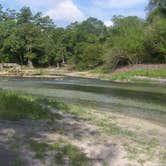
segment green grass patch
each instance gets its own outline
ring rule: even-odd
[[[164,150],[164,151],[161,156],[161,159],[162,163],[166,164],[166,146]]]
[[[45,105],[53,107],[59,110],[64,110],[69,109],[68,105],[61,101],[57,100],[54,98],[47,98],[43,97],[42,99],[42,97],[38,97],[37,99],[36,97],[36,101]]]
[[[0,90],[0,119],[7,120],[15,121],[23,119],[36,120],[43,119],[56,120],[57,117],[52,114],[49,110],[43,107],[36,98],[30,95],[20,94],[15,92],[9,91]]]
[[[91,73],[98,74],[102,74],[110,72],[110,69],[105,68],[103,67],[99,67],[101,68],[96,68],[92,70],[88,71]]]
[[[126,72],[119,73],[111,75],[110,78],[114,80],[119,80],[130,79],[131,77],[138,76],[142,76],[154,78],[166,78],[166,69],[154,69],[152,70],[137,70]]]
[[[14,161],[12,161],[11,166],[24,166],[25,165],[21,158],[18,156],[17,155]]]
[[[116,117],[109,115],[108,114],[103,112],[101,113],[91,109],[82,107],[82,106],[71,105],[70,104],[69,109],[65,110],[64,111],[69,113],[73,115],[75,118],[82,119],[88,123],[94,125],[98,126],[102,131],[108,134],[113,135],[120,135],[133,136],[134,134],[133,132],[126,129],[124,129],[116,124]]]
[[[127,154],[127,158],[131,160],[137,160],[139,163],[144,162],[146,161],[142,160],[142,155],[143,153],[146,157],[146,160],[152,160],[156,154],[156,149],[158,148],[159,144],[158,140],[154,139],[154,138],[150,140],[145,138],[146,137],[141,137],[137,135],[138,136],[132,137],[131,136],[131,141],[133,142],[127,143],[124,144],[124,149],[126,150]]]
[[[147,70],[139,69],[141,70],[136,70],[125,72],[118,73],[114,74],[107,74],[103,72],[97,72],[101,74],[97,77],[100,79],[116,80],[133,80],[137,81],[140,80],[133,77],[138,76],[143,76],[153,78],[166,78],[166,69],[152,69]],[[143,81],[149,81],[147,80],[143,79],[145,80]],[[152,82],[152,80],[148,80],[151,82]]]
[[[30,150],[34,152],[35,152],[34,158],[39,159],[41,160],[45,158],[47,154],[47,151],[51,149],[49,145],[45,143],[40,143],[34,140],[31,140],[30,143]]]
[[[139,155],[144,154],[146,155],[148,159],[151,159],[155,155],[156,147],[160,146],[158,140],[154,139],[152,139],[150,140],[145,137],[138,135],[135,131],[127,130],[129,129],[122,127],[124,126],[119,126],[116,120],[116,117],[112,116],[105,112],[101,112],[103,113],[94,110],[88,109],[90,108],[85,108],[81,106],[72,105],[71,104],[70,109],[64,110],[71,114],[76,118],[78,119],[82,119],[86,122],[93,125],[97,126],[102,132],[108,135],[122,137],[127,140],[128,140],[132,141],[130,143],[132,144],[128,144],[124,145],[125,148],[128,153],[128,158],[132,160],[133,159],[139,159]],[[139,162],[143,162],[140,156],[140,158]]]
[[[163,161],[161,162],[166,163],[166,151],[164,155],[163,153],[162,160]]]
[[[71,144],[66,141],[60,139],[55,142],[56,143],[51,144],[41,143],[43,142],[38,142],[34,140],[31,140],[30,145],[30,150],[34,152],[35,154],[34,158],[35,157],[36,159],[43,160],[47,158],[45,157],[49,157],[49,152],[51,152],[50,154],[52,155],[54,162],[58,165],[65,165],[67,162],[69,165],[76,166],[81,166],[88,165],[89,161],[84,153],[81,152],[80,149],[75,146]]]

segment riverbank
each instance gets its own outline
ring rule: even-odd
[[[139,65],[133,65],[117,69],[111,72],[105,69],[101,68],[96,69],[87,71],[78,71],[72,70],[67,67],[59,68],[31,68],[24,67],[19,71],[1,71],[0,74],[1,77],[13,77],[34,78],[47,78],[60,79],[64,77],[64,76],[73,77],[77,77],[95,79],[106,80],[118,82],[141,82],[162,84],[166,85],[166,64],[152,65],[145,65],[141,64]]]
[[[22,93],[7,91],[0,91],[1,101],[0,118],[0,129],[1,133],[0,141],[3,148],[8,159],[7,163],[11,159],[13,165],[32,165],[47,166],[53,163],[56,165],[64,165],[69,163],[73,166],[81,165],[98,166],[108,165],[115,166],[133,165],[138,166],[144,165],[148,166],[165,165],[166,161],[166,143],[166,131],[164,127],[145,120],[128,116],[115,111],[105,112],[95,108],[76,104],[68,104],[54,98],[47,98],[40,96],[34,96]],[[12,118],[4,115],[7,114],[1,110],[7,110],[8,115],[12,114]],[[47,114],[46,118],[41,117],[43,111]],[[37,113],[33,111],[27,112],[27,110],[34,110],[34,107]],[[6,161],[5,157],[2,163]],[[8,104],[10,104],[10,108],[8,108]],[[21,114],[23,116],[17,116]]]

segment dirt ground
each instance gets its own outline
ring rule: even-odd
[[[130,117],[115,113],[101,113],[95,110],[91,110],[92,113],[85,117],[76,117],[71,114],[67,113],[63,113],[59,111],[52,109],[51,111],[62,116],[62,119],[53,124],[49,124],[49,122],[37,121],[22,120],[17,122],[13,122],[1,120],[0,123],[0,166],[12,166],[11,163],[15,163],[16,166],[22,164],[19,164],[21,159],[25,166],[54,166],[54,165],[49,157],[43,162],[34,158],[33,153],[28,147],[29,140],[32,139],[47,143],[52,143],[59,139],[63,139],[68,141],[79,148],[90,160],[92,166],[102,166],[106,165],[111,166],[165,166],[166,162],[163,157],[166,153],[166,128],[162,126],[155,124],[145,120]],[[130,136],[129,134],[115,135],[110,132],[103,132],[102,128],[94,123],[94,124],[87,120],[87,119],[91,117],[94,116],[95,120],[100,121],[103,117],[103,122],[106,121],[111,125],[115,123],[123,129],[131,131],[137,135]]]

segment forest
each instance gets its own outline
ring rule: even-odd
[[[146,14],[146,19],[142,19],[136,16],[131,16],[125,17],[120,15],[112,17],[113,25],[114,26],[106,27],[103,22],[95,18],[91,17],[81,23],[77,22],[72,23],[65,28],[57,27],[55,22],[48,16],[43,16],[42,12],[33,13],[29,7],[24,7],[18,12],[12,9],[3,9],[2,5],[0,5],[0,63],[17,63],[21,65],[26,65],[30,67],[47,67],[52,66],[59,67],[68,64],[74,69],[80,70],[91,69],[101,66],[103,66],[108,69],[115,68],[129,64],[154,63],[166,63],[166,0],[150,0],[148,5],[145,10]]]

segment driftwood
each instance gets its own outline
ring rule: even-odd
[[[5,68],[11,69],[20,70],[21,68],[21,66],[15,63],[0,63],[0,71],[1,71]]]

